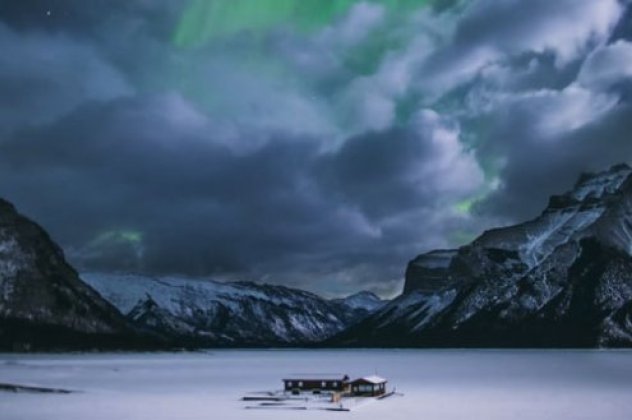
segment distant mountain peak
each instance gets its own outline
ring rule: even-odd
[[[610,178],[619,174],[628,175],[632,172],[632,168],[626,163],[620,163],[612,166],[608,169],[596,172],[582,172],[579,176],[577,181],[573,188],[576,189],[582,185],[590,182],[595,179],[602,178]]]
[[[356,299],[363,299],[380,300],[380,298],[374,293],[370,291],[364,290],[365,291],[360,291],[347,296],[343,299],[349,300]]]
[[[344,298],[334,299],[333,301],[348,307],[352,309],[359,309],[364,310],[371,312],[384,305],[386,301],[383,300],[374,293],[370,291],[361,291],[350,295]]]
[[[629,177],[632,172],[632,169],[626,164],[619,164],[611,167],[607,170],[595,173],[585,173],[580,176],[573,189],[565,195],[570,196],[579,201],[582,201],[588,198],[593,199],[597,199],[601,198],[605,195],[615,193]]]

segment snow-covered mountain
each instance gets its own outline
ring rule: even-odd
[[[357,293],[350,295],[344,298],[336,299],[332,300],[333,302],[344,305],[350,308],[355,309],[360,309],[364,310],[368,312],[372,312],[384,305],[386,301],[381,299],[375,294],[371,292],[367,291],[362,291]]]
[[[116,309],[80,280],[74,269],[65,261],[63,253],[42,228],[17,212],[11,204],[0,199],[0,350],[74,349],[96,347],[109,348],[128,347],[140,344],[144,339]]]
[[[311,293],[285,287],[242,282],[229,283],[180,277],[156,277],[120,274],[86,273],[80,277],[137,325],[176,337],[182,341],[203,345],[246,346],[253,345],[297,345],[315,343],[334,335],[369,313],[371,308],[376,308],[376,297],[361,295],[350,300],[328,301]]]
[[[415,258],[408,264],[404,293],[361,322],[334,338],[333,342],[345,345],[426,346],[564,346],[579,347],[602,346],[632,346],[632,169],[626,165],[618,165],[602,173],[582,175],[573,190],[563,195],[552,197],[547,208],[540,216],[526,223],[487,231],[470,244],[457,250],[434,251]]]
[[[339,332],[366,316],[379,306],[380,300],[372,294],[363,293],[337,301],[327,300],[308,292],[283,287],[242,282],[226,283],[177,277],[159,277],[106,274],[85,274],[80,277],[66,261],[61,250],[38,225],[17,213],[11,204],[0,199],[0,350],[71,349],[98,348],[102,349],[197,346],[264,346],[305,345],[319,342]]]
[[[343,298],[335,299],[330,301],[345,308],[346,308],[350,315],[350,323],[353,324],[363,319],[370,314],[376,311],[388,302],[380,298],[372,292],[366,291],[362,291]]]

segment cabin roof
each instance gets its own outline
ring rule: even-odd
[[[367,376],[359,378],[353,381],[354,382],[367,382],[373,384],[377,384],[386,383],[387,381],[386,379],[376,375],[369,375],[371,376]]]
[[[306,381],[315,380],[324,381],[342,381],[346,376],[348,379],[348,376],[342,373],[301,373],[297,374],[293,374],[285,376],[282,380],[285,381],[301,380]]]

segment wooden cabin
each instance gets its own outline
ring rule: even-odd
[[[346,375],[320,375],[310,374],[308,375],[299,375],[283,379],[285,391],[294,393],[307,392],[319,393],[322,392],[345,392],[349,390],[349,377]]]
[[[352,395],[357,396],[367,396],[372,397],[382,395],[386,393],[386,386],[387,380],[383,378],[375,375],[356,379],[350,383],[351,387],[351,391]]]

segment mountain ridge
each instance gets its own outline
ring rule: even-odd
[[[327,300],[311,292],[282,286],[239,281],[235,282],[221,282],[208,279],[194,279],[178,276],[155,276],[124,274],[82,273],[81,278],[90,285],[138,326],[177,337],[181,340],[196,345],[231,346],[268,346],[311,345],[321,341],[341,331],[370,313],[372,308],[349,305],[346,300]]]
[[[112,349],[120,348],[274,346],[451,347],[632,347],[632,167],[619,164],[605,171],[581,175],[571,191],[551,197],[545,209],[536,217],[523,223],[487,230],[469,244],[454,250],[435,250],[420,255],[409,261],[402,295],[388,302],[365,290],[340,299],[325,299],[306,291],[286,287],[248,282],[222,282],[173,276],[157,277],[127,274],[77,273],[66,261],[62,250],[39,225],[18,213],[13,205],[0,198],[0,346],[4,350],[72,349],[85,348]]]
[[[46,351],[50,350],[165,349],[169,348],[303,346],[314,345],[353,324],[381,305],[382,301],[371,293],[360,293],[344,299],[329,300],[307,291],[282,286],[243,282],[222,282],[173,276],[158,277],[114,274],[78,274],[66,260],[62,250],[39,225],[18,213],[10,202],[0,199],[0,350]]]
[[[595,174],[583,174],[570,192],[551,197],[545,210],[536,218],[520,224],[488,230],[471,243],[456,250],[432,251],[412,259],[407,268],[404,293],[358,324],[330,340],[330,344],[355,346],[474,347],[587,347],[632,346],[632,303],[632,258],[632,168],[623,164]]]

